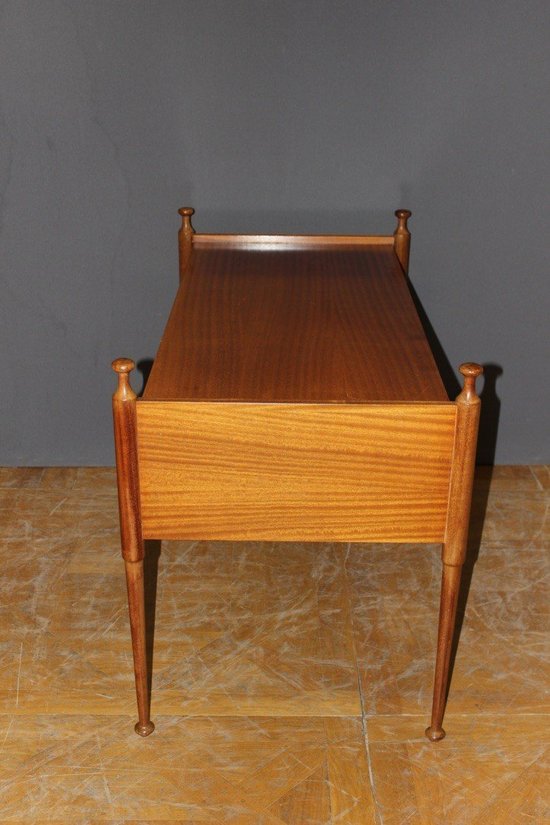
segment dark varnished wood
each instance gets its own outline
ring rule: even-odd
[[[462,566],[443,565],[440,599],[438,638],[431,723],[425,732],[430,741],[435,742],[443,739],[446,735],[442,725],[446,702],[452,641],[455,624]]]
[[[479,364],[466,363],[461,365],[460,371],[464,377],[464,387],[456,400],[456,429],[452,461],[446,526],[442,555],[443,565],[437,653],[436,660],[431,725],[426,730],[427,737],[433,742],[444,738],[445,732],[442,726],[448,688],[450,658],[462,568],[466,553],[473,482],[480,407],[480,401],[474,384],[483,371]]]
[[[306,250],[268,247],[235,248],[221,243],[205,246],[195,245],[169,320],[143,398],[147,400],[211,400],[305,402],[430,401],[448,400],[412,301],[404,273],[391,244],[328,246]]]
[[[191,218],[195,210],[191,207],[184,207],[178,210],[182,218],[182,223],[178,235],[179,267],[180,282],[188,266],[192,250],[194,231],[191,222]]]
[[[112,367],[118,377],[118,384],[112,400],[118,491],[120,527],[122,554],[125,561],[136,562],[143,559],[143,543],[141,529],[138,470],[136,447],[136,396],[130,385],[129,374],[136,366],[132,360],[124,358],[113,360]]]
[[[464,363],[459,369],[464,378],[464,387],[456,400],[457,420],[450,486],[448,510],[443,552],[443,563],[454,565],[463,564],[466,552],[475,463],[476,449],[481,402],[475,388],[476,380],[483,372],[483,367],[474,363]]]
[[[111,364],[118,377],[118,385],[113,397],[113,413],[121,539],[122,553],[125,565],[138,712],[138,721],[134,729],[142,736],[147,736],[155,729],[149,717],[149,695],[147,675],[146,639],[143,568],[144,548],[142,536],[138,467],[136,443],[136,396],[130,385],[129,374],[135,365],[130,359],[120,358]]]
[[[147,671],[146,636],[144,589],[144,568],[143,559],[134,562],[125,561],[125,568],[133,655],[137,705],[138,709],[138,721],[135,725],[135,732],[144,737],[154,732],[154,724],[150,718],[150,702]]]
[[[398,224],[394,233],[394,244],[395,252],[406,275],[408,272],[410,249],[410,243],[411,237],[407,223],[412,213],[408,210],[403,209],[395,211],[395,215],[398,220]]]

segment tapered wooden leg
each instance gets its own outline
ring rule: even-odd
[[[456,400],[457,412],[455,440],[450,480],[448,509],[442,557],[443,565],[438,636],[431,724],[424,732],[433,743],[444,738],[445,732],[442,725],[448,690],[449,670],[462,568],[466,555],[470,510],[473,484],[480,405],[480,400],[476,393],[475,380],[483,372],[482,367],[476,364],[469,363],[461,365],[460,370],[465,379],[464,388]]]
[[[448,687],[449,669],[461,576],[462,566],[454,566],[443,564],[443,570],[441,592],[437,651],[431,724],[426,730],[427,737],[432,741],[437,741],[445,737],[445,732],[442,726]]]
[[[136,430],[136,399],[129,382],[129,375],[135,364],[129,359],[120,358],[113,362],[113,368],[118,375],[118,386],[113,398],[113,412],[122,555],[125,563],[134,666],[138,714],[138,722],[134,728],[140,736],[148,736],[155,728],[150,719],[146,647],[145,607],[143,569],[144,547],[141,528]]]
[[[138,721],[135,726],[135,732],[142,736],[147,736],[154,730],[154,726],[149,717],[149,698],[146,649],[146,636],[144,594],[143,560],[133,562],[125,561],[126,576],[130,622],[132,642],[138,714]]]

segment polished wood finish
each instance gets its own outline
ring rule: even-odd
[[[154,724],[150,718],[150,703],[147,664],[146,634],[144,590],[144,567],[143,560],[135,561],[125,561],[125,568],[131,633],[138,714],[138,721],[135,725],[135,731],[142,737],[150,735],[154,730]]]
[[[454,566],[443,563],[440,603],[438,637],[431,724],[425,731],[426,735],[430,741],[435,742],[444,738],[446,734],[442,724],[446,702],[450,661],[452,646],[461,576],[462,566]]]
[[[182,218],[182,224],[178,234],[179,250],[179,270],[180,282],[183,278],[184,274],[187,269],[192,251],[194,231],[191,222],[191,218],[194,213],[194,209],[190,207],[184,207],[178,210]]]
[[[114,401],[123,554],[126,562],[140,720],[135,729],[144,736],[150,732],[144,638],[142,537],[177,539],[259,539],[293,541],[443,542],[443,572],[432,722],[426,733],[433,742],[441,738],[460,575],[465,552],[479,411],[474,379],[482,370],[475,364],[462,365],[465,388],[454,403],[449,402],[412,301],[407,276],[410,245],[409,210],[397,210],[398,225],[393,236],[196,235],[191,224],[192,208],[180,209],[183,220],[179,238],[181,284],[143,397],[137,402],[126,377],[133,364],[123,358],[114,364],[120,383]]]
[[[459,369],[464,378],[464,388],[456,399],[457,425],[450,483],[448,512],[443,551],[443,562],[450,565],[458,565],[464,562],[467,544],[471,500],[474,474],[477,439],[481,401],[476,392],[475,381],[483,373],[483,369],[479,364],[467,363],[461,365]]]
[[[142,522],[145,537],[248,540],[439,542],[443,541],[457,408],[454,404],[332,405],[303,404],[230,404],[190,402],[141,402],[137,412]]]
[[[391,246],[352,245],[340,248],[286,249],[244,249],[227,246],[194,247],[190,264],[180,287],[142,399],[146,400],[222,400],[268,402],[342,402],[449,401],[417,315],[403,271]]]
[[[138,467],[136,447],[136,396],[130,384],[129,374],[136,367],[132,359],[120,358],[113,361],[112,366],[118,377],[118,384],[112,400],[118,491],[122,555],[125,561],[134,562],[142,560],[144,555],[141,528],[141,517],[140,512]]]
[[[443,567],[438,638],[431,725],[426,730],[427,737],[432,741],[438,741],[446,735],[442,725],[448,689],[449,667],[462,568],[466,553],[474,473],[480,403],[475,386],[476,379],[484,370],[479,364],[468,363],[460,365],[460,371],[464,377],[464,386],[456,401],[456,431],[449,489],[449,499],[444,541],[442,553]]]
[[[255,248],[256,251],[267,250],[273,247],[283,249],[293,250],[332,247],[337,248],[349,246],[394,246],[394,236],[337,235],[258,235],[236,234],[201,234],[195,233],[192,239],[194,248],[205,247],[223,247],[247,249]]]
[[[395,215],[398,220],[398,224],[394,233],[394,244],[395,252],[399,260],[405,274],[408,274],[410,247],[410,241],[411,237],[407,223],[412,213],[408,210],[403,209],[395,211]]]
[[[118,385],[113,397],[113,414],[122,555],[125,565],[138,712],[138,721],[135,726],[136,733],[147,737],[155,728],[150,718],[147,671],[143,568],[144,549],[141,524],[138,463],[136,444],[136,396],[130,385],[129,374],[136,366],[130,359],[118,358],[111,364],[118,377]]]

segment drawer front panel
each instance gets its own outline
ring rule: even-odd
[[[143,532],[146,538],[305,541],[435,542],[443,541],[457,409],[454,404],[255,404],[212,402],[141,402],[137,404],[138,451]]]

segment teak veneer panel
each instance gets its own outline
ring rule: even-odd
[[[307,242],[297,246],[295,238],[282,236],[276,242],[260,241],[225,243],[210,241],[203,243],[197,236],[144,395],[145,400],[292,402],[343,402],[444,401],[448,400],[411,297],[407,281],[392,246],[385,240],[369,244],[354,243],[352,239],[342,245]]]
[[[239,540],[440,542],[444,536],[456,415],[455,404],[315,405],[137,401],[137,422],[142,524],[144,537],[163,539],[228,539]]]

